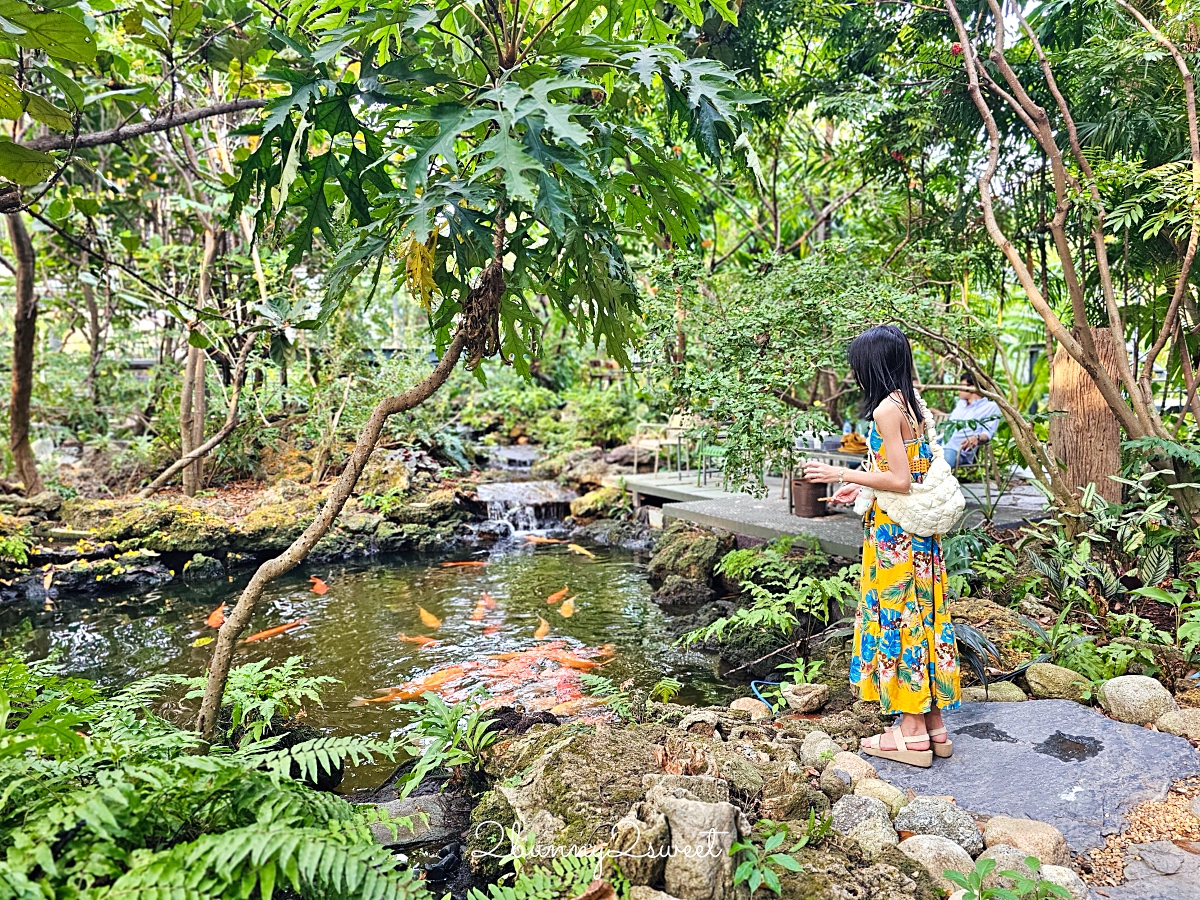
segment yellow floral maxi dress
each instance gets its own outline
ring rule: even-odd
[[[923,537],[907,534],[874,503],[864,517],[864,541],[862,561],[862,595],[857,609],[850,679],[863,700],[879,701],[885,714],[922,714],[936,707],[946,711],[960,706],[960,674],[957,647],[947,603],[946,574],[939,536]],[[924,438],[906,441],[909,469],[915,482],[921,481],[933,456]],[[868,441],[870,462],[875,470],[888,470],[881,436],[872,424]]]

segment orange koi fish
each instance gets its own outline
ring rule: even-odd
[[[563,601],[559,609],[561,616],[569,618],[574,614],[575,610],[574,596]]]
[[[420,606],[418,608],[420,621],[427,627],[435,629],[439,628],[442,620]]]
[[[489,624],[484,627],[482,633],[485,635],[489,635],[497,633],[502,630],[502,626],[498,624]]]
[[[589,550],[577,544],[571,543],[567,545],[567,549],[572,552],[592,559],[596,558],[595,554]]]
[[[401,642],[414,644],[419,647],[424,648],[430,646],[435,645],[439,642],[432,638],[425,636],[410,636],[400,631],[397,635],[397,640]]]
[[[547,655],[547,658],[552,660],[565,667],[582,671],[589,671],[602,665],[602,662],[583,659],[576,656],[563,650],[557,650]]]
[[[488,592],[484,591],[481,595],[481,601],[487,610],[493,610],[496,606],[496,600]]]
[[[312,584],[311,591],[321,596],[328,591],[328,587],[322,579],[316,576],[310,576],[309,579]]]
[[[372,698],[355,698],[348,706],[357,707],[417,699],[427,691],[447,686],[461,679],[465,673],[463,666],[449,666],[432,673],[416,681],[408,682],[401,686],[381,689],[376,691],[377,696]]]
[[[244,639],[245,643],[263,640],[279,635],[308,623],[308,618],[303,618],[296,621],[273,627],[254,634]]]
[[[483,620],[488,610],[488,608],[481,599],[476,606],[469,619],[474,622],[479,622]]]
[[[550,624],[543,618],[539,616],[539,625],[534,634],[535,639],[541,640],[550,632]]]
[[[205,622],[206,626],[214,628],[220,628],[224,623],[226,619],[225,613],[227,606],[223,603],[215,609],[206,617]]]
[[[475,561],[446,561],[441,563],[441,567],[446,568],[473,568],[487,566],[487,561],[477,560]]]
[[[546,598],[547,604],[553,604],[557,603],[565,598],[569,592],[569,586],[565,585],[562,589],[553,593]]]

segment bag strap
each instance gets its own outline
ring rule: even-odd
[[[935,459],[944,459],[944,451],[932,423],[932,417],[925,402],[921,396],[917,394],[917,398],[924,424],[926,441],[929,445],[932,454]]]

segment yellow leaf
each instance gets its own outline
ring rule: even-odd
[[[191,646],[196,647],[204,646],[210,643],[215,639],[211,636],[204,636],[198,638],[192,642]]]
[[[53,581],[53,576],[54,572],[52,568],[47,570],[42,582],[44,590],[49,590]]]
[[[426,311],[431,309],[433,295],[438,289],[433,276],[437,232],[433,231],[425,244],[410,235],[400,246],[399,252],[405,259],[406,277],[408,286],[413,295],[419,300]]]

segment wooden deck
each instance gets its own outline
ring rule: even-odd
[[[855,558],[861,553],[862,533],[861,519],[849,510],[814,518],[804,518],[790,514],[780,478],[768,478],[765,497],[728,491],[723,488],[720,474],[710,475],[707,484],[699,483],[696,471],[660,471],[608,479],[605,483],[631,492],[635,506],[661,506],[664,521],[678,519],[751,537],[768,540],[787,535],[815,538],[824,551],[836,556]],[[1042,495],[1029,487],[1013,489],[996,506],[992,520],[999,526],[1015,526],[1042,512],[1045,505]],[[984,493],[983,485],[964,485],[968,500],[968,513],[964,520],[965,524],[976,524],[984,518],[979,502]]]

